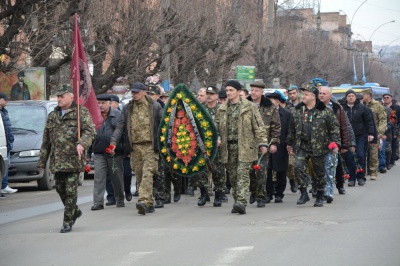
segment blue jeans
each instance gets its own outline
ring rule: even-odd
[[[365,162],[365,158],[366,152],[368,148],[368,139],[367,135],[362,136],[356,137],[356,153],[359,164],[364,170],[364,172],[358,173],[356,173],[357,180],[364,179],[364,181],[366,180],[365,177],[365,170],[366,172],[365,166],[366,166]],[[351,179],[349,180],[354,181],[356,180],[351,180]]]
[[[326,182],[325,191],[324,195],[327,196],[333,196],[334,187],[335,183],[336,169],[338,162],[338,156],[337,154],[333,155],[331,150],[325,156],[325,162]]]
[[[8,185],[8,175],[10,164],[10,152],[8,149],[7,153],[8,161],[8,166],[7,164],[5,171],[6,169],[6,173],[2,181],[2,184],[1,189],[5,189]]]
[[[381,150],[380,150],[378,155],[379,157],[379,170],[382,170],[386,168],[386,140],[382,140]]]

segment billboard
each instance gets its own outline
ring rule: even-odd
[[[29,68],[22,71],[17,72],[10,74],[0,72],[0,91],[4,93],[9,97],[11,101],[16,100],[46,100],[46,72],[45,68],[41,67],[35,67],[33,68]]]
[[[255,66],[236,66],[236,78],[237,80],[250,81],[254,81],[255,77]]]

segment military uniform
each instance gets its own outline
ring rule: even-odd
[[[111,144],[116,145],[125,133],[125,143],[124,147],[130,151],[132,164],[136,177],[137,184],[139,191],[139,198],[136,206],[140,214],[144,214],[147,212],[154,212],[153,185],[153,175],[158,174],[158,163],[159,159],[157,139],[157,133],[162,115],[162,109],[159,103],[151,99],[148,95],[144,95],[141,101],[132,101],[125,105],[123,109],[115,131],[111,139]],[[137,93],[147,89],[142,83],[137,82],[132,86],[131,91]]]
[[[75,102],[72,103],[68,110],[63,110],[58,106],[49,114],[44,131],[41,149],[38,164],[38,168],[45,168],[49,159],[50,169],[54,175],[56,186],[56,190],[60,197],[64,205],[64,209],[63,230],[66,226],[71,227],[77,218],[82,214],[77,205],[77,192],[79,173],[85,171],[86,160],[86,156],[82,155],[80,160],[77,151],[77,145],[80,144],[87,150],[94,139],[95,135],[95,129],[88,110],[84,107],[80,107],[80,139],[78,139],[78,116]],[[72,92],[71,86],[63,85],[57,92],[57,96]]]
[[[279,114],[277,109],[268,98],[263,95],[258,106],[259,111],[264,123],[270,146],[272,144],[278,146],[280,141],[279,139],[281,130],[281,126]],[[255,198],[256,202],[266,202],[267,200],[266,186],[267,180],[267,173],[268,167],[269,155],[267,154],[261,157],[261,152],[259,152],[260,162],[257,161],[253,162],[253,165],[258,163],[261,169],[256,172],[253,168],[250,171],[250,191]],[[250,96],[247,100],[252,100]]]
[[[303,204],[309,200],[306,189],[308,185],[308,179],[306,173],[308,162],[311,158],[311,160],[315,174],[313,181],[317,190],[317,201],[322,200],[326,183],[325,172],[325,156],[329,151],[328,145],[333,142],[340,146],[339,124],[332,110],[328,108],[320,101],[316,98],[316,105],[311,109],[307,109],[304,103],[297,105],[290,126],[287,140],[288,146],[291,146],[296,153],[295,160],[295,172],[298,180],[302,195],[297,204]],[[315,87],[307,87],[305,90],[312,92],[318,97],[318,89]]]
[[[383,136],[385,133],[387,125],[387,116],[384,107],[378,102],[372,98],[372,89],[363,90],[363,94],[370,94],[372,99],[366,106],[371,109],[374,116],[377,132],[377,136]],[[378,144],[369,143],[369,161],[368,168],[372,179],[376,179],[378,173],[379,159],[378,157],[379,153]]]
[[[263,146],[267,147],[268,143],[267,133],[266,133],[262,119],[259,112],[254,104],[246,100],[240,99],[238,103],[233,104],[228,101],[221,105],[216,114],[215,120],[220,136],[221,142],[219,150],[220,154],[221,162],[226,164],[233,190],[233,197],[235,201],[233,212],[245,213],[245,208],[249,194],[249,184],[250,186],[249,173],[252,162],[257,160],[258,156],[258,147]],[[239,90],[241,89],[241,85],[236,81],[228,81],[227,86],[231,86]]]

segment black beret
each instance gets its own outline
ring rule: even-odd
[[[346,91],[345,95],[346,99],[349,94],[355,94],[353,95],[357,96],[354,90],[350,89]]]
[[[229,80],[226,84],[226,86],[230,86],[236,89],[236,90],[240,90],[242,89],[242,85],[236,80]]]
[[[220,90],[218,94],[219,96],[219,98],[227,98],[226,90]]]
[[[99,94],[101,95],[97,95],[96,98],[97,100],[102,101],[110,101],[112,96],[113,95],[107,94]]]
[[[144,90],[145,91],[146,91],[146,87],[143,83],[137,82],[133,84],[130,90],[133,92],[137,92],[136,93]]]

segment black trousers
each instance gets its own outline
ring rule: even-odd
[[[286,175],[287,171],[277,171],[276,173],[276,177],[277,181],[276,182],[274,187],[274,185],[272,173],[272,168],[268,168],[267,175],[267,180],[266,184],[267,196],[272,199],[274,194],[276,198],[277,197],[283,198],[284,196],[284,192],[286,188],[287,180]]]

